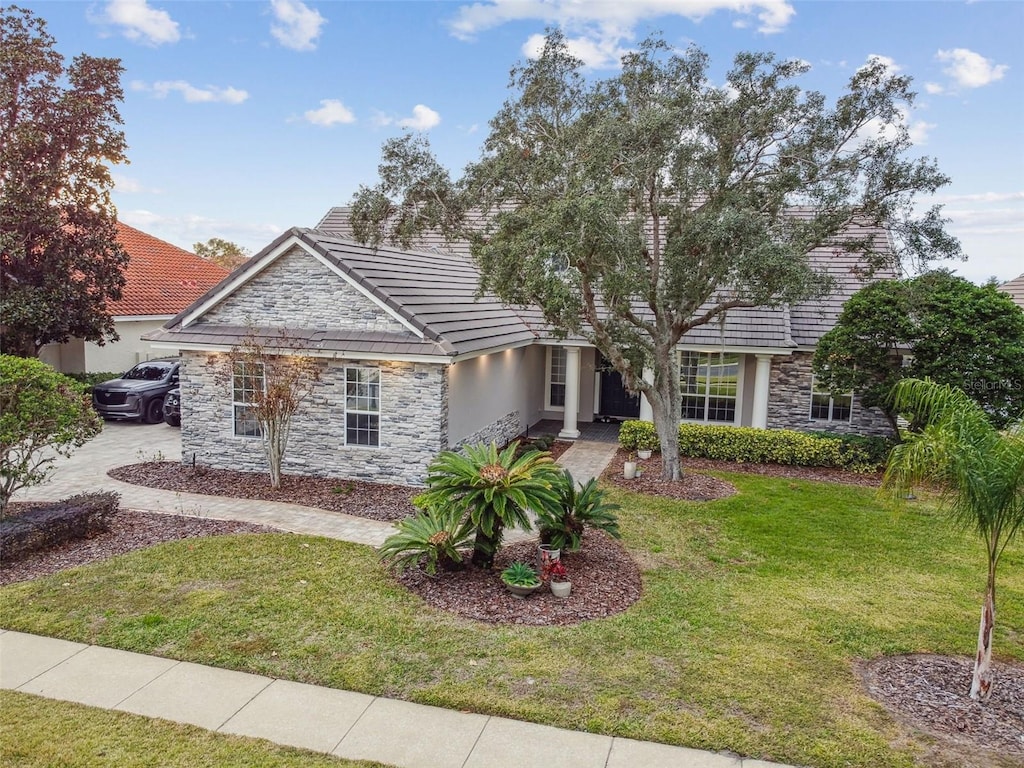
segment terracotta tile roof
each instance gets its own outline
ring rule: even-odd
[[[176,315],[228,275],[229,271],[192,253],[122,223],[117,222],[118,241],[131,257],[125,270],[126,282],[121,301],[111,302],[110,311],[115,316]]]

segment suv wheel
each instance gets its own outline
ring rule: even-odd
[[[146,404],[143,419],[143,423],[158,423],[163,421],[163,397],[155,397]]]

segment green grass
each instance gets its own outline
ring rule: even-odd
[[[867,489],[735,475],[741,494],[715,503],[690,504],[619,494],[624,542],[644,567],[644,596],[625,614],[572,627],[497,627],[471,622],[426,607],[379,568],[371,549],[335,541],[292,535],[239,536],[172,543],[0,591],[0,626],[307,682],[591,731],[816,766],[911,766],[917,754],[890,717],[860,691],[854,669],[855,660],[908,651],[972,655],[984,584],[984,553],[973,533],[954,530],[927,505],[910,506],[897,513],[881,507]],[[1018,542],[1001,565],[995,650],[1000,658],[1024,660],[1024,550]]]
[[[65,768],[110,768],[266,768],[385,768],[381,764],[346,760],[272,744],[263,740],[220,734],[195,727],[124,713],[101,710],[73,703],[54,701],[9,691],[0,691],[0,764],[9,768],[28,768],[58,766]]]

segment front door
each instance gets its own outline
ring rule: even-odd
[[[621,374],[613,369],[607,361],[602,359],[600,373],[600,416],[636,419],[640,414],[640,395],[628,393],[623,383]]]

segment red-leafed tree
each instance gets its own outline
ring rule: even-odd
[[[110,165],[125,162],[126,145],[117,105],[123,98],[120,60],[79,55],[67,67],[62,56],[54,50],[55,39],[46,32],[46,21],[21,8],[0,8],[0,276],[3,286],[0,314],[3,350],[22,357],[34,357],[43,345],[76,337],[100,343],[117,338],[107,304],[120,298],[124,282],[123,269],[128,257],[116,240],[116,211],[110,199]]]

